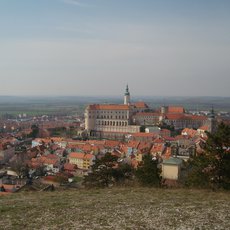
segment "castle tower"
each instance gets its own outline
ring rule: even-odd
[[[124,96],[124,104],[129,105],[130,103],[130,96],[128,84],[127,83],[126,90]]]

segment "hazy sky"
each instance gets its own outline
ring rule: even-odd
[[[125,89],[125,85],[129,83],[131,95],[162,96],[230,96],[230,0],[0,0],[0,95],[82,95],[86,96],[97,95],[122,95]]]

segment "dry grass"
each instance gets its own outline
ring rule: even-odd
[[[103,189],[47,192],[37,193],[19,193],[0,197],[0,228],[3,229],[100,229],[128,229],[132,230],[137,229],[230,229],[230,193],[199,190],[169,190],[142,188],[113,188],[111,189]]]

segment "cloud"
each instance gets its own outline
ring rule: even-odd
[[[93,6],[88,4],[81,2],[83,1],[77,0],[63,0],[61,1],[67,4],[69,4],[81,7],[90,7]]]

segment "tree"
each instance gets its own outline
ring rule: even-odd
[[[118,157],[113,155],[110,153],[106,153],[103,157],[99,158],[96,158],[91,168],[91,172],[86,176],[85,175],[83,184],[88,187],[108,187],[109,185],[114,183],[115,179],[115,174],[117,163]]]
[[[120,162],[122,163],[119,163],[117,168],[115,169],[117,170],[114,170],[113,176],[116,182],[116,183],[123,184],[130,180],[132,180],[134,171],[132,166],[126,163]]]
[[[158,161],[157,159],[153,159],[151,155],[149,154],[148,154],[143,157],[143,161],[142,162],[138,167],[135,173],[136,176],[138,181],[143,185],[146,186],[154,186],[159,187],[161,183],[161,177],[160,175],[161,171],[158,166]]]
[[[204,148],[204,153],[198,156],[192,158],[189,164],[190,170],[186,179],[186,184],[192,186],[205,186],[215,188],[213,189],[219,188],[230,189],[230,126],[221,123],[218,127],[215,133],[211,133],[207,132],[208,139]]]
[[[30,135],[29,136],[29,137],[36,138],[37,138],[39,133],[39,129],[38,125],[34,124],[31,126],[32,131]]]
[[[91,167],[91,171],[88,175],[84,177],[84,181],[83,184],[88,187],[107,187],[116,183],[120,184],[124,183],[128,180],[130,180],[133,176],[133,168],[129,165],[125,163],[118,163],[118,157],[113,155],[110,153],[106,153],[103,157],[99,158],[96,158],[96,159],[93,166]]]

